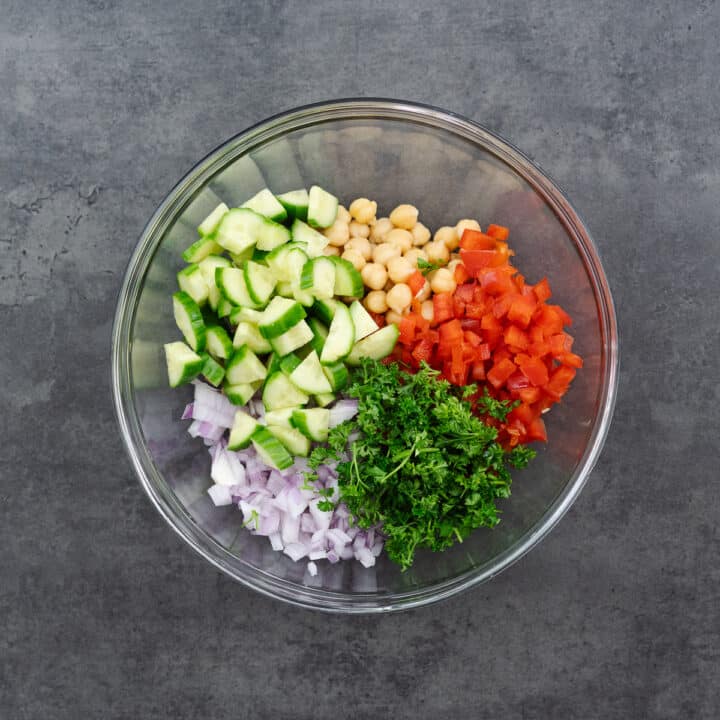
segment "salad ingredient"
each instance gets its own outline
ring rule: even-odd
[[[298,190],[290,191],[276,196],[278,200],[286,210],[289,218],[296,219],[303,221],[307,220],[307,214],[309,202],[309,196],[307,190],[303,188]]]
[[[169,383],[171,387],[175,387],[191,381],[199,375],[203,368],[205,360],[183,342],[177,341],[164,345],[168,373]]]
[[[365,224],[370,224],[375,218],[377,210],[377,203],[366,198],[359,198],[354,200],[349,207],[349,213],[357,222]]]
[[[415,375],[403,373],[395,362],[387,365],[364,359],[347,393],[360,400],[358,416],[330,430],[328,447],[319,446],[310,454],[310,467],[315,468],[329,461],[338,461],[337,470],[342,498],[362,529],[382,524],[389,557],[406,569],[411,566],[417,548],[442,550],[467,537],[473,529],[483,526],[493,527],[498,521],[497,498],[509,497],[511,480],[508,466],[524,467],[535,454],[533,450],[522,446],[508,452],[497,441],[497,430],[474,416],[467,390],[456,389],[424,363]],[[510,408],[509,402],[497,401],[490,409],[497,418],[505,417]],[[340,458],[351,432],[361,433],[349,447],[350,459],[343,462]]]
[[[337,216],[338,208],[338,198],[316,185],[311,187],[309,194],[307,217],[308,223],[312,228],[326,228],[331,226],[334,222]]]
[[[202,313],[197,303],[185,291],[178,291],[173,296],[173,311],[176,324],[180,330],[189,346],[194,350],[198,352],[204,350],[206,342],[206,330]]]

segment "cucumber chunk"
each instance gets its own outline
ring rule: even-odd
[[[250,444],[252,436],[258,426],[257,421],[249,415],[241,410],[236,411],[228,442],[228,449],[233,451],[242,449],[246,447]]]
[[[369,358],[378,360],[382,359],[391,353],[395,346],[399,335],[399,328],[393,323],[391,323],[364,338],[355,344],[351,352],[346,359],[346,362],[351,365],[359,365],[362,358]]]
[[[330,258],[335,265],[335,282],[334,291],[336,295],[346,297],[361,298],[364,293],[364,285],[361,275],[349,261],[342,258],[334,256]]]
[[[310,440],[298,430],[293,427],[289,427],[281,425],[275,426],[268,425],[268,429],[273,435],[279,439],[288,452],[295,456],[300,456],[304,457],[308,455],[310,450]]]
[[[255,305],[260,306],[266,305],[272,294],[276,284],[276,280],[273,274],[268,267],[252,261],[246,261],[243,266],[243,275],[248,294]]]
[[[331,299],[335,292],[335,264],[327,257],[317,257],[308,260],[303,267],[300,279],[300,289],[310,291],[314,297],[322,299]]]
[[[231,324],[235,325],[243,321],[252,323],[258,325],[262,319],[263,311],[245,307],[234,307],[230,313],[229,318]]]
[[[316,395],[315,398],[317,405],[323,408],[332,403],[337,399],[337,395],[332,392],[330,393],[324,393]]]
[[[206,303],[208,299],[208,287],[200,268],[197,264],[190,264],[177,273],[177,280],[179,288],[186,293],[200,306]]]
[[[312,331],[305,321],[303,319],[286,332],[274,338],[269,339],[272,349],[281,357],[286,355],[296,350],[311,341],[313,337]]]
[[[312,304],[311,313],[327,326],[330,326],[334,317],[336,305],[338,304],[338,301],[332,300],[317,300]]]
[[[252,398],[261,383],[257,381],[253,383],[245,384],[230,384],[226,381],[223,386],[224,392],[230,402],[235,405],[242,406],[246,405],[248,401]]]
[[[265,422],[267,426],[279,426],[292,427],[291,418],[294,411],[299,408],[293,407],[288,407],[280,409],[268,411],[265,414]]]
[[[234,350],[233,344],[228,334],[224,328],[218,325],[206,325],[206,347],[208,352],[217,360],[227,360],[232,354]]]
[[[313,333],[313,338],[310,342],[312,349],[316,351],[319,355],[321,354],[328,335],[328,327],[315,317],[309,317],[307,322]]]
[[[255,429],[251,437],[251,441],[261,459],[267,464],[279,470],[285,469],[293,464],[293,459],[279,439],[266,427],[258,425]]]
[[[206,353],[202,353],[201,356],[203,360],[203,366],[201,373],[209,383],[216,387],[220,385],[224,378],[225,374],[224,368],[212,357]]]
[[[278,201],[285,209],[289,218],[294,219],[306,220],[309,201],[309,196],[307,190],[303,188],[298,190],[290,191],[276,196]]]
[[[295,369],[302,363],[302,358],[294,353],[290,353],[279,360],[279,364],[281,371],[287,375],[290,376]]]
[[[351,315],[347,306],[339,302],[336,305],[334,317],[328,331],[328,335],[320,356],[321,363],[325,365],[331,365],[349,355],[355,342],[355,330]]]
[[[323,371],[329,382],[333,391],[336,392],[345,388],[349,380],[349,373],[347,368],[343,362],[339,361],[329,365],[323,365]]]
[[[208,236],[213,234],[217,229],[221,221],[230,208],[224,203],[220,203],[200,224],[197,229],[200,236]],[[196,262],[199,260],[187,260],[192,262]]]
[[[246,344],[253,352],[262,354],[270,352],[272,348],[269,343],[260,333],[256,325],[246,321],[241,321],[237,326],[232,343],[234,348],[239,348]]]
[[[248,208],[235,208],[228,211],[221,220],[215,233],[215,241],[223,248],[233,254],[238,254],[251,248],[255,245],[263,227],[268,220]]]
[[[355,329],[355,341],[357,342],[367,336],[379,329],[378,325],[359,301],[355,300],[349,308]]]
[[[304,406],[308,402],[309,397],[295,386],[283,372],[276,372],[266,380],[263,390],[262,399],[266,411],[275,410],[290,407]]]
[[[251,297],[245,281],[244,271],[238,268],[218,267],[216,271],[215,281],[222,295],[234,305],[255,308],[262,307],[262,303],[255,302]]]
[[[306,313],[302,305],[293,300],[283,297],[276,296],[270,302],[265,309],[258,324],[259,332],[266,338],[275,338],[287,332],[306,317]]]
[[[196,353],[184,343],[180,341],[164,344],[168,376],[170,386],[174,388],[191,381],[197,377],[203,369],[204,361],[202,357]]]
[[[266,188],[258,192],[258,193],[240,206],[244,208],[248,208],[269,219],[278,223],[284,221],[287,217],[287,212],[285,208],[277,198]]]
[[[303,244],[308,257],[316,257],[321,256],[324,249],[329,243],[329,239],[312,228],[302,220],[296,219],[291,226],[291,231],[293,240]]]
[[[291,382],[304,392],[312,394],[331,392],[332,388],[322,369],[317,353],[313,350],[290,375]]]
[[[211,308],[216,310],[220,301],[221,295],[215,281],[215,270],[219,267],[231,267],[231,261],[221,255],[211,254],[200,261],[198,265],[208,288],[208,301]],[[219,248],[220,252],[223,249]]]
[[[216,243],[212,235],[201,237],[189,246],[182,254],[182,259],[189,263],[198,263],[210,254],[216,254],[222,252],[222,248]]]
[[[206,338],[206,329],[202,314],[198,305],[185,291],[178,291],[173,296],[173,309],[175,321],[189,346],[194,350],[198,352],[205,350]]]
[[[339,204],[337,197],[324,190],[318,186],[314,185],[309,191],[307,219],[309,225],[314,228],[326,228],[331,226],[335,221]]]
[[[246,345],[242,345],[233,355],[230,359],[226,367],[226,375],[229,383],[234,385],[239,384],[248,384],[258,380],[263,380],[266,376],[266,368],[251,349]]]
[[[328,437],[330,417],[329,410],[322,408],[313,408],[311,409],[295,409],[291,411],[291,423],[296,428],[304,435],[311,440],[319,442],[324,442]]]

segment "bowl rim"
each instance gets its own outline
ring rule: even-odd
[[[437,602],[491,579],[517,561],[550,532],[577,499],[601,453],[610,426],[617,394],[619,362],[619,339],[613,299],[598,252],[586,226],[557,183],[534,162],[504,138],[462,115],[422,103],[382,98],[345,98],[318,102],[283,111],[253,125],[224,141],[198,162],[168,192],[144,228],[127,265],[118,299],[113,323],[111,347],[111,381],[114,406],[125,450],[144,490],[163,518],[185,542],[214,566],[242,584],[268,596],[298,606],[327,612],[356,614],[397,611]],[[572,477],[538,521],[512,545],[487,563],[433,584],[398,593],[339,593],[301,585],[278,578],[237,558],[197,526],[162,478],[144,441],[137,411],[132,401],[130,355],[130,331],[133,326],[141,284],[160,241],[174,216],[218,168],[273,138],[301,128],[344,119],[383,119],[407,121],[447,131],[483,147],[509,166],[533,187],[563,224],[582,259],[594,292],[602,341],[601,368],[602,384],[595,423],[586,447]],[[243,574],[230,564],[231,558],[242,564]]]

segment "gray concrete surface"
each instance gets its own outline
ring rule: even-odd
[[[720,6],[714,2],[401,2],[390,3],[188,2],[22,2],[1,0],[0,19],[0,717],[12,720],[99,718],[607,718],[715,718],[719,712],[720,495],[718,491],[720,139],[718,131]],[[351,95],[394,96],[437,104],[472,117],[514,141],[565,186],[594,233],[615,293],[624,343],[619,404],[604,454],[580,500],[544,543],[495,581],[443,604],[405,614],[365,618],[325,617],[261,598],[220,575],[181,543],[150,506],[122,452],[107,386],[111,318],[125,263],[147,218],[178,177],[221,140],[270,114],[308,101]]]

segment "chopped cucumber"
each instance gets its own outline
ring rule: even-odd
[[[301,274],[302,267],[307,259],[307,256],[304,250],[304,246],[299,243],[292,242],[281,246],[271,251],[266,257],[267,264],[273,272],[276,278],[279,282],[286,281],[292,281]],[[293,255],[291,257],[291,251],[295,251]]]
[[[228,259],[220,255],[212,254],[201,260],[198,264],[208,288],[208,301],[211,307],[216,310],[220,300],[221,294],[215,282],[215,271],[217,267],[230,267],[231,263]]]
[[[209,353],[215,358],[221,360],[227,360],[232,354],[234,350],[232,341],[224,328],[218,325],[206,325],[206,347]]]
[[[256,245],[258,250],[265,251],[270,251],[290,241],[291,237],[290,231],[285,226],[263,217],[261,227],[258,229]]]
[[[257,425],[251,437],[251,441],[261,459],[267,464],[279,470],[285,469],[293,464],[293,459],[279,439],[273,434],[266,427]]]
[[[347,368],[343,362],[339,361],[330,365],[323,365],[323,371],[329,382],[334,393],[335,392],[340,391],[348,384],[349,378],[349,373]]]
[[[258,306],[263,306],[267,303],[271,296],[276,284],[276,280],[269,268],[253,261],[246,261],[243,267],[244,281],[249,295],[252,301]]]
[[[264,223],[269,222],[262,216],[247,208],[234,208],[227,212],[218,225],[215,235],[216,242],[231,253],[239,254],[255,245],[261,233]]]
[[[355,341],[357,342],[367,336],[379,329],[377,324],[359,301],[355,300],[350,306],[349,309],[355,329]]]
[[[228,317],[235,308],[235,305],[231,302],[225,297],[221,295],[216,309],[218,318]]]
[[[391,323],[380,329],[356,343],[351,352],[346,359],[346,362],[351,365],[359,365],[362,358],[369,358],[377,360],[382,359],[391,353],[394,348],[398,338],[399,332],[397,325]]]
[[[242,449],[246,447],[250,444],[252,436],[258,426],[257,421],[249,415],[241,410],[236,411],[228,442],[228,449],[233,451]]]
[[[278,200],[286,210],[288,217],[293,219],[298,218],[301,220],[306,220],[307,216],[309,197],[308,193],[306,189],[300,189],[281,194],[276,196]]]
[[[290,353],[279,360],[279,364],[280,368],[286,375],[290,376],[295,369],[302,363],[302,359],[294,353]]]
[[[236,267],[241,268],[245,261],[253,258],[256,249],[254,246],[250,246],[243,251],[239,253],[229,253],[233,263]]]
[[[185,291],[178,291],[173,296],[173,309],[175,321],[189,346],[194,350],[198,352],[204,350],[206,341],[206,329],[202,314],[198,305]]]
[[[176,274],[179,288],[190,296],[199,306],[205,304],[208,299],[208,286],[204,278],[200,268],[197,264],[190,264]]]
[[[317,353],[313,350],[290,375],[291,382],[304,392],[312,394],[331,392],[332,388],[322,369]]]
[[[286,281],[279,281],[276,287],[276,294],[286,298],[294,298],[292,282]]]
[[[265,414],[265,422],[267,426],[279,426],[292,427],[291,419],[292,413],[300,408],[292,407],[282,408],[282,409],[267,411]]]
[[[281,357],[286,355],[301,347],[311,341],[313,336],[312,332],[305,321],[301,320],[288,331],[274,338],[269,339],[272,349]]]
[[[200,236],[208,236],[215,233],[221,221],[230,208],[224,203],[220,203],[200,224],[198,227],[198,232]],[[198,260],[186,260],[190,262],[197,262]]]
[[[336,394],[331,392],[332,393],[324,393],[316,395],[315,398],[317,405],[323,408],[330,404],[334,402],[337,398]]]
[[[334,317],[328,331],[328,335],[322,350],[320,358],[321,363],[325,365],[331,365],[350,354],[355,342],[355,330],[351,315],[347,306],[339,302],[336,305]]]
[[[281,359],[275,352],[271,352],[267,359],[266,363],[267,377],[269,377],[275,372],[280,371],[280,363]]]
[[[226,367],[226,376],[230,384],[248,384],[258,380],[263,380],[266,376],[266,368],[251,349],[246,345],[242,345],[233,355],[230,359]]]
[[[330,326],[334,317],[336,305],[338,304],[338,301],[332,300],[316,300],[313,304],[311,311],[313,315],[323,322],[326,326]]]
[[[241,207],[250,209],[262,215],[275,222],[283,222],[287,217],[287,212],[283,204],[266,188],[265,188],[247,201],[243,203]]]
[[[216,269],[216,283],[222,295],[235,305],[243,306],[253,308],[261,307],[262,303],[255,302],[250,295],[245,280],[244,271],[237,268],[232,268],[220,267]]]
[[[222,248],[216,243],[213,236],[203,236],[190,245],[182,254],[182,259],[189,263],[198,263],[210,254],[216,254],[222,252]]]
[[[290,407],[304,406],[308,402],[309,397],[295,386],[283,372],[276,372],[267,379],[263,389],[262,400],[266,411],[275,410]]]
[[[232,385],[226,381],[223,387],[224,392],[230,402],[235,405],[244,406],[253,396],[257,390],[259,384],[258,382]]]
[[[243,345],[247,345],[254,353],[268,353],[272,349],[269,343],[260,333],[256,325],[246,321],[241,321],[237,326],[232,343],[234,348],[239,348]]]
[[[229,317],[231,324],[235,325],[243,321],[252,323],[258,326],[263,316],[263,311],[253,309],[244,307],[234,307]]]
[[[311,440],[319,442],[327,441],[329,429],[330,415],[329,410],[322,408],[314,408],[310,409],[294,409],[291,413],[291,424]]]
[[[169,383],[172,388],[177,387],[194,379],[199,375],[203,368],[204,364],[204,359],[184,343],[180,341],[164,344]]]
[[[291,226],[291,231],[293,240],[304,244],[308,257],[316,257],[321,256],[324,249],[329,243],[328,238],[315,230],[301,220],[296,219]]]
[[[320,355],[322,352],[328,333],[328,327],[315,317],[310,317],[307,321],[313,333],[313,339],[310,341],[312,349],[316,351]]]
[[[276,437],[277,437],[287,450],[294,456],[300,456],[304,457],[308,455],[310,450],[310,440],[298,430],[293,427],[289,427],[280,425],[271,427],[268,423],[268,430]]]
[[[359,298],[363,296],[364,292],[364,284],[361,275],[353,265],[349,261],[342,258],[334,256],[330,258],[335,265],[335,284],[334,291],[336,295],[347,297]]]
[[[270,251],[264,251],[259,249],[255,247],[250,258],[249,259],[253,261],[262,265],[267,265],[266,259]]]
[[[316,228],[326,228],[331,226],[335,221],[338,209],[338,198],[318,186],[312,186],[309,192],[308,203],[308,211],[307,216],[309,226]]]
[[[322,299],[332,299],[335,289],[335,264],[327,257],[316,257],[308,260],[304,265],[300,279],[300,288],[311,292],[314,297]]]
[[[295,301],[282,297],[276,296],[270,302],[262,314],[262,317],[258,324],[260,333],[266,338],[272,338],[277,337],[288,331],[306,317],[306,313],[303,307]]]
[[[204,362],[201,373],[209,383],[216,387],[220,385],[224,378],[225,374],[225,369],[216,360],[206,353],[202,353],[201,356]]]

